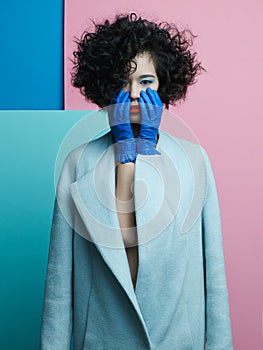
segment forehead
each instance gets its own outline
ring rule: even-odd
[[[137,68],[135,72],[129,75],[131,76],[135,76],[147,73],[156,74],[156,70],[155,69],[153,60],[150,54],[148,53],[142,53],[144,54],[140,54],[136,55],[133,61],[135,61],[137,65]],[[132,61],[132,67],[135,67],[135,65]]]

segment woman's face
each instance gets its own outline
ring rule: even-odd
[[[137,68],[135,72],[129,75],[127,83],[123,88],[125,92],[129,91],[131,100],[130,119],[130,123],[140,123],[141,119],[140,109],[138,99],[140,97],[140,93],[143,89],[145,91],[149,86],[153,90],[157,91],[159,86],[159,82],[157,74],[150,53],[144,53],[136,56],[134,60],[137,64]]]

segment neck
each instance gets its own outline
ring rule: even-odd
[[[139,134],[140,128],[140,124],[135,123],[131,123],[131,125],[133,132],[134,138],[137,138]]]
[[[141,124],[133,123],[131,123],[131,125],[133,132],[134,138],[138,138],[139,133]],[[159,137],[157,133],[156,140],[158,142]]]

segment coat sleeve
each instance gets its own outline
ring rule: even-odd
[[[228,291],[226,279],[224,256],[221,224],[220,211],[216,186],[214,175],[209,158],[205,150],[203,149],[205,158],[207,178],[207,191],[202,213],[202,230],[203,238],[204,260],[205,284],[205,321],[206,343],[206,350],[232,350],[232,334],[228,295]]]
[[[45,283],[44,300],[42,314],[41,325],[40,346],[41,350],[66,350],[70,349],[70,343],[73,330],[73,303],[72,299],[73,265],[72,251],[73,239],[73,231],[72,227],[65,218],[63,214],[59,203],[67,198],[66,191],[58,184],[54,204],[53,217],[50,237],[50,241]]]

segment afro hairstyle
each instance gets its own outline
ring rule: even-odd
[[[114,102],[113,95],[123,87],[129,75],[136,70],[136,64],[133,60],[137,54],[150,53],[154,64],[159,81],[158,93],[167,110],[170,104],[174,106],[178,100],[185,100],[188,87],[196,82],[196,77],[202,70],[206,71],[196,59],[197,53],[189,50],[193,43],[192,39],[196,36],[188,28],[180,31],[176,25],[163,22],[158,24],[139,17],[135,12],[128,14],[118,14],[112,23],[107,19],[101,25],[92,21],[95,27],[94,32],[84,31],[80,38],[75,41],[77,48],[73,53],[74,59],[70,61],[74,64],[71,74],[71,82],[73,86],[80,89],[81,94],[85,96],[85,99],[94,103],[103,108]],[[190,38],[187,37],[186,33],[190,33]]]

